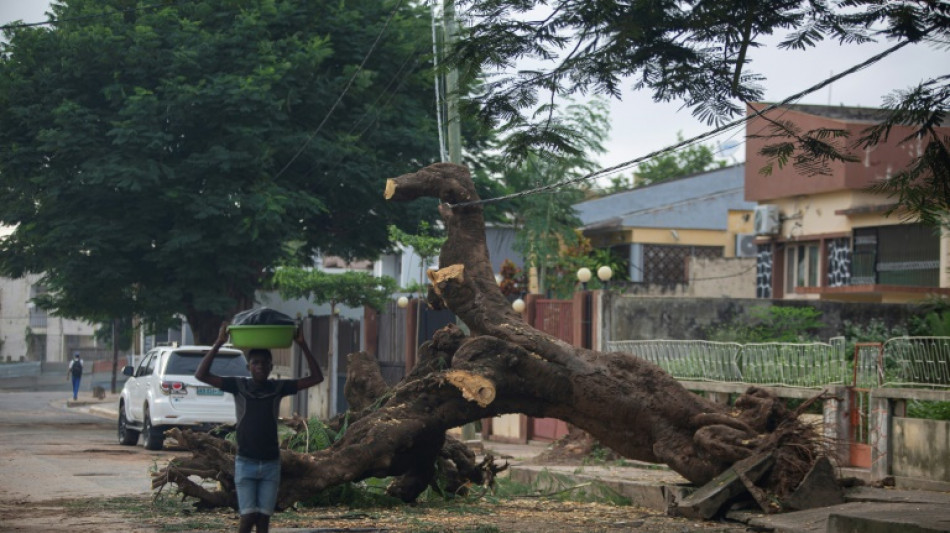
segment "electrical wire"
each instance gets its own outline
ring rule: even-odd
[[[627,169],[632,166],[664,154],[674,152],[682,148],[722,133],[756,118],[756,114],[751,114],[677,143],[649,153],[643,156],[575,178],[565,180],[528,190],[492,198],[452,204],[447,204],[450,208],[464,207],[494,203],[556,189],[598,177],[604,176]],[[812,86],[788,97],[777,103],[770,104],[758,112],[764,114],[778,108],[786,106],[843,78],[875,63],[911,43],[911,41],[904,41],[893,46],[847,69],[836,75],[831,76]]]

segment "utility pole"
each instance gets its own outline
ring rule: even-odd
[[[116,394],[118,365],[118,319],[114,318],[112,320],[112,338],[113,356],[111,378],[111,394]]]
[[[449,162],[462,165],[461,146],[461,132],[459,110],[459,93],[458,70],[453,66],[447,70],[445,77],[446,98],[446,121]],[[457,29],[454,0],[444,0],[442,25],[444,38],[442,51],[443,57],[452,49],[456,40]],[[472,440],[476,437],[474,424],[470,423],[462,427],[462,441]]]
[[[461,133],[459,111],[459,94],[458,73],[457,68],[453,67],[447,70],[445,78],[446,96],[446,113],[447,141],[450,163],[462,164],[461,149]],[[443,11],[443,28],[444,40],[442,52],[443,56],[453,48],[457,35],[457,26],[455,18],[455,11],[454,0],[445,0]]]

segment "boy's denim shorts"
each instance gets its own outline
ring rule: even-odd
[[[235,462],[235,480],[240,515],[259,513],[270,516],[273,512],[276,504],[280,479],[280,460],[258,460],[237,456]]]

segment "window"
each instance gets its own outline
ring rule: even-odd
[[[719,246],[662,245],[646,244],[643,247],[643,281],[651,284],[666,285],[685,284],[689,281],[687,269],[688,259],[693,258],[700,258],[711,259],[723,257],[723,247]]]
[[[820,247],[818,242],[810,242],[786,246],[786,280],[785,293],[794,293],[796,288],[803,287],[820,287],[819,281],[820,269]]]
[[[889,226],[858,228],[854,230],[853,271],[851,281],[852,285],[873,284],[934,287],[939,286],[940,243],[938,231],[932,227],[921,224],[902,224]]]
[[[243,354],[220,353],[213,359],[210,372],[219,376],[226,376],[249,377],[249,373],[247,369],[247,362]],[[165,375],[193,375],[205,353],[185,352],[172,352],[165,369]]]
[[[136,377],[143,376],[151,373],[151,371],[154,366],[154,362],[155,352],[149,352],[141,362],[135,374]]]

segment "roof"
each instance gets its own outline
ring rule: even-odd
[[[790,104],[781,107],[807,114],[817,116],[843,121],[855,123],[861,123],[876,124],[885,120],[890,112],[886,109],[858,107],[817,105],[809,104]],[[756,108],[761,109],[761,106],[771,105],[768,103],[757,103]]]
[[[579,203],[574,206],[582,223],[582,230],[596,232],[632,227],[727,230],[727,211],[732,210],[753,210],[756,204],[744,200],[744,164],[738,164],[674,180],[653,184]]]

